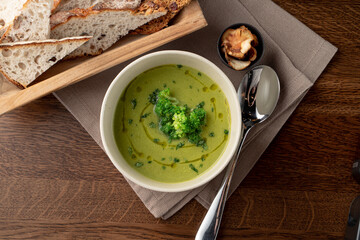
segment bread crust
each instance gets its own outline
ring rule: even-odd
[[[72,37],[61,39],[51,39],[40,41],[19,42],[9,43],[4,43],[0,45],[0,50],[4,49],[5,48],[14,48],[28,46],[35,46],[52,44],[56,44],[62,42],[68,42],[81,41],[81,42],[85,40],[87,41],[93,37],[89,36],[83,36],[81,37]]]
[[[190,4],[191,0],[163,0],[161,1],[160,1],[163,7],[164,7],[168,10],[167,14],[163,16],[153,20],[146,24],[132,31],[131,34],[150,34],[159,31],[164,28],[168,26],[169,22],[186,6]]]
[[[19,88],[21,89],[25,89],[26,87],[22,85],[18,82],[12,79],[4,73],[1,69],[0,67],[0,74],[1,74],[10,82],[15,85]]]
[[[155,8],[150,11],[148,10],[149,8],[145,10],[133,9],[111,9],[107,8],[97,9],[96,10],[91,7],[92,8],[85,9],[81,9],[77,8],[66,12],[59,12],[52,15],[50,19],[51,29],[52,30],[61,25],[67,23],[70,19],[75,18],[85,18],[93,14],[98,14],[102,12],[109,11],[109,12],[122,11],[127,11],[134,15],[147,15],[153,13],[159,12],[163,12],[167,11],[165,7],[159,6],[159,8],[155,9]]]
[[[55,11],[59,4],[60,4],[61,0],[54,0],[54,4],[52,9],[51,12],[53,13]]]

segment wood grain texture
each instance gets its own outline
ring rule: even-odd
[[[247,177],[231,198],[226,206],[219,239],[343,239],[350,202],[360,193],[360,187],[351,176],[350,170],[354,159],[360,157],[360,84],[359,23],[360,3],[351,0],[333,1],[317,0],[311,1],[273,0],[278,4],[312,29],[338,47],[339,51],[325,71]],[[50,95],[2,116],[0,120],[0,239],[193,239],[206,210],[193,200],[173,217],[165,221],[153,217],[101,150],[80,125],[54,97]]]
[[[12,90],[0,95],[0,115],[11,110],[28,103],[38,98],[87,78],[103,71],[123,62],[148,51],[202,28],[206,26],[207,24],[200,7],[198,1],[194,1],[181,11],[175,22],[168,27],[158,32],[144,36],[137,35],[128,37],[120,40],[109,50],[98,56],[89,58],[82,58],[72,61],[63,61],[57,64],[46,72],[40,79],[41,81],[23,90]]]

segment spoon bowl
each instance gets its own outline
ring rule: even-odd
[[[253,126],[266,120],[273,112],[277,104],[280,93],[280,83],[276,72],[269,66],[262,65],[254,68],[244,75],[244,76],[238,90],[238,94],[242,115],[242,122],[244,131],[242,139],[234,157],[230,162],[221,186],[201,224],[195,239],[198,240],[209,240],[216,239],[220,225],[223,212],[233,174],[244,142],[249,131]]]
[[[261,122],[268,118],[271,115],[275,108],[279,97],[280,91],[280,85],[278,77],[275,71],[271,67],[263,65],[255,67],[245,74],[240,85],[238,89],[238,94],[240,105],[242,112],[242,118],[244,124],[251,124],[253,125]]]

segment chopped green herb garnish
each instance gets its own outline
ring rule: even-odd
[[[210,137],[214,137],[215,136],[214,132],[210,132],[209,135]]]
[[[142,162],[136,162],[135,165],[136,167],[140,167],[144,165],[143,164]]]
[[[163,87],[166,88],[168,86],[165,84],[163,84]]]
[[[152,123],[149,123],[149,127],[152,128],[156,128],[156,124],[154,122],[150,122]]]
[[[198,146],[201,146],[205,151],[206,149],[207,151],[208,147],[204,139],[202,139],[196,142],[197,147]]]
[[[199,167],[203,167],[203,164],[200,164]]]
[[[175,157],[174,160],[175,163],[180,162],[180,159],[179,159]]]
[[[136,159],[136,155],[134,154],[133,153],[131,157],[133,158],[131,159]]]
[[[205,161],[205,157],[203,155],[201,158],[201,161]]]
[[[193,164],[189,164],[189,167],[194,171],[197,173],[198,173],[198,171]]]
[[[211,111],[214,112],[214,108],[212,106]]]
[[[182,68],[184,66],[180,64],[177,65],[178,68]]]
[[[202,76],[201,72],[198,72],[198,76]]]
[[[132,119],[128,119],[128,123],[131,124],[132,124],[133,120]]]
[[[165,160],[164,156],[162,159],[161,157],[161,161],[164,161]]]
[[[160,90],[159,89],[155,89],[148,97],[149,102],[155,105],[157,100],[157,96]]]
[[[175,84],[176,84],[176,81],[175,80],[171,81]]]
[[[185,144],[183,142],[179,142],[181,143],[177,144],[176,149],[177,151],[180,147],[181,149]]]
[[[225,133],[227,135],[229,132],[226,128],[224,131],[224,135]]]
[[[196,106],[198,108],[203,108],[205,104],[205,102],[203,101]]]
[[[151,113],[146,113],[139,118],[143,119],[149,116],[150,114]]]
[[[162,166],[162,169],[165,170],[166,168],[166,166]]]
[[[135,98],[131,100],[132,109],[135,109],[137,105],[137,102]]]
[[[132,147],[128,147],[128,151],[129,155],[132,155],[133,151]]]
[[[153,139],[154,142],[157,143],[161,140],[158,139],[157,138]]]
[[[189,88],[192,89],[193,88],[192,85],[189,85]]]
[[[153,163],[151,162],[153,161],[148,161],[149,164]]]

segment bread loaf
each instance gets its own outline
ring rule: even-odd
[[[25,88],[39,76],[49,68],[67,55],[90,39],[91,37],[86,36],[82,37],[74,37],[57,40],[50,40],[34,41],[0,44],[0,73],[8,80],[21,88]]]
[[[157,5],[152,8],[149,8],[145,11],[125,10],[103,9],[96,10],[90,9],[76,9],[66,12],[59,12],[51,16],[51,38],[58,39],[69,36],[79,36],[86,35],[93,36],[92,39],[69,55],[70,58],[89,55],[98,55],[113,45],[118,40],[132,30],[158,17],[165,15],[167,11],[162,7]]]

